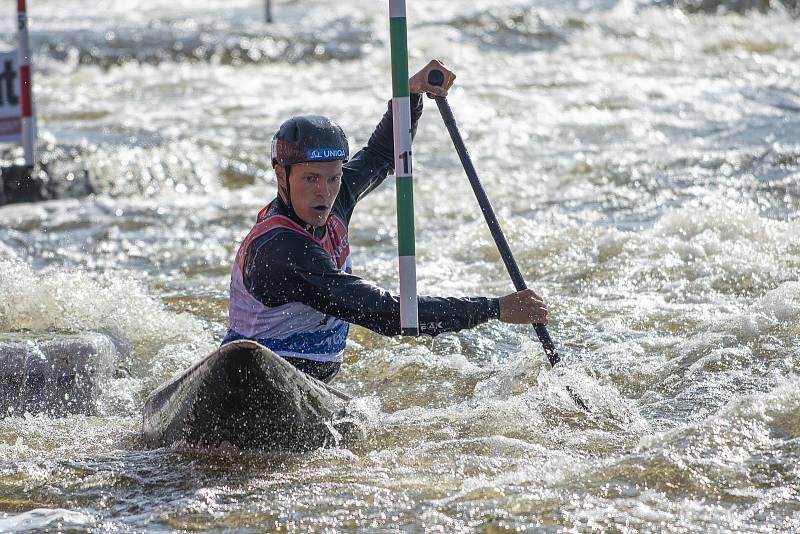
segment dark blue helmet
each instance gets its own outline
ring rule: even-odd
[[[347,138],[340,126],[326,117],[315,115],[294,116],[285,121],[273,137],[271,151],[272,165],[288,166],[297,163],[319,161],[335,161],[339,160],[346,162],[349,158],[349,148]]]

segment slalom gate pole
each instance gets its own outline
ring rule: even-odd
[[[412,165],[410,95],[408,65],[406,7],[406,0],[389,0],[390,32],[393,95],[392,102],[394,145],[394,164],[396,180],[397,201],[398,245],[400,288],[400,312],[401,334],[414,336],[419,335],[416,275]]]
[[[517,291],[521,291],[528,288],[525,281],[509,247],[490,202],[483,188],[458,128],[453,114],[445,96],[435,96],[435,100],[474,192],[496,245]],[[538,338],[551,365],[555,366],[561,359],[545,325],[535,323],[534,328]],[[441,85],[444,80],[443,73],[438,70],[431,70],[427,81],[433,85]],[[576,404],[585,411],[589,411],[588,406],[568,385],[567,390]]]
[[[20,80],[21,98],[21,132],[25,158],[25,166],[29,168],[33,167],[35,159],[35,126],[33,116],[32,81],[31,70],[31,58],[27,20],[26,0],[17,0],[18,36],[18,45]]]

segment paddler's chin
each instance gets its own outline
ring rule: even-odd
[[[311,206],[298,209],[295,205],[295,211],[299,218],[306,224],[316,227],[324,226],[330,214],[330,207],[323,207]]]

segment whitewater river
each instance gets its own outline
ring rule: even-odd
[[[276,0],[274,26],[265,25],[259,0],[29,0],[42,157],[72,198],[0,207],[0,336],[6,340],[40,340],[59,335],[103,335],[116,359],[93,416],[52,417],[15,413],[0,419],[0,531],[143,532],[204,531],[419,531],[798,532],[800,517],[800,18],[776,2],[768,9],[679,9],[667,2],[408,0],[411,70],[438,56],[459,75],[449,101],[523,274],[551,306],[550,332],[564,359],[563,370],[551,370],[531,328],[491,322],[471,331],[430,338],[386,338],[354,326],[337,386],[357,396],[356,407],[369,421],[365,440],[305,455],[145,448],[140,436],[142,402],[153,389],[217,346],[226,329],[229,271],[235,249],[277,187],[269,162],[270,138],[282,120],[300,112],[326,114],[341,122],[355,147],[363,146],[391,96],[387,2]],[[421,294],[500,296],[513,290],[434,103],[428,99],[414,146],[418,285]],[[351,233],[356,273],[398,291],[395,188],[390,178],[356,209]],[[0,41],[14,42],[13,3],[5,2]],[[571,403],[565,385],[580,393],[592,410],[588,415]]]

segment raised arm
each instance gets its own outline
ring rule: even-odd
[[[366,146],[357,152],[343,167],[342,185],[336,200],[334,210],[348,221],[357,202],[381,184],[393,170],[394,163],[393,154],[393,116],[390,101],[387,110],[373,132]],[[420,94],[412,94],[411,99],[412,138],[416,133],[416,126],[423,109],[422,98]]]
[[[390,100],[387,110],[373,132],[366,146],[359,151],[343,167],[342,185],[334,207],[337,213],[348,221],[356,203],[382,183],[389,173],[393,171],[394,161],[393,126],[392,104]],[[455,79],[455,74],[437,60],[433,60],[409,79],[411,115],[411,128],[412,140],[416,133],[417,124],[423,109],[422,93],[429,93],[446,96],[449,89]],[[429,72],[434,69],[441,70],[445,76],[445,81],[442,86],[431,85],[427,80]]]

